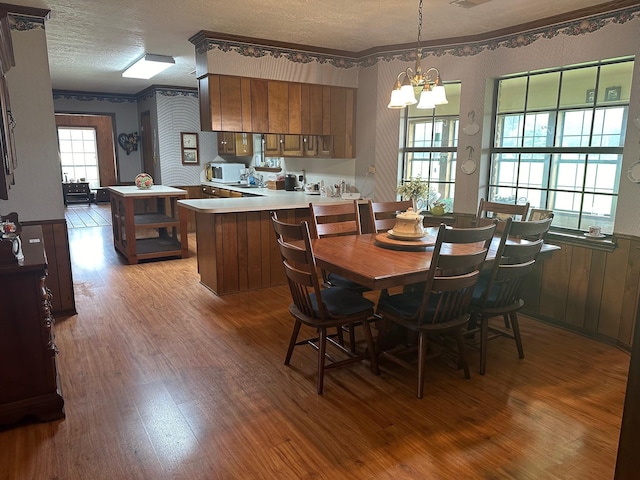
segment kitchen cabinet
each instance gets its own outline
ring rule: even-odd
[[[124,255],[129,264],[137,264],[139,260],[179,256],[183,258],[188,257],[187,222],[187,213],[179,214],[177,200],[186,197],[186,191],[161,185],[155,185],[151,188],[145,190],[132,186],[112,186],[108,187],[110,195],[114,246],[117,251]]]
[[[282,135],[312,135],[331,136],[334,140],[324,142],[325,147],[331,145],[331,149],[318,149],[326,153],[330,151],[335,158],[355,158],[356,89],[352,88],[209,74],[199,79],[199,88],[201,123],[201,129],[206,131],[249,132]],[[295,149],[296,140],[290,138],[285,149],[288,156],[309,156],[302,148]],[[266,154],[272,156],[286,156],[276,151],[274,142],[273,148]]]
[[[91,191],[88,182],[77,182],[73,183],[62,183],[64,204],[67,205],[70,203],[90,203],[93,201],[94,195]]]
[[[287,135],[265,134],[264,151],[266,157],[331,157],[333,140],[330,136],[300,135]]]
[[[265,143],[264,141],[265,156],[286,157],[300,157],[305,156],[304,140],[305,136],[301,135],[288,135],[266,134],[264,135]]]
[[[57,350],[54,333],[54,319],[51,313],[51,292],[46,286],[47,262],[41,226],[24,226],[20,234],[24,259],[21,265],[16,262],[0,264],[0,304],[2,308],[0,319],[0,410],[0,424],[14,423],[31,414],[44,422],[64,417],[64,402],[61,391],[57,363]]]
[[[268,81],[268,123],[269,127],[267,133],[289,133],[289,91],[287,82],[277,81]]]
[[[240,192],[223,188],[206,185],[201,186],[201,192],[202,198],[227,198],[242,197],[244,193]]]
[[[218,155],[226,154],[240,156],[253,156],[253,135],[248,133],[218,132],[217,136],[218,144]]]

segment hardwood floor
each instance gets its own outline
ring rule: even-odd
[[[623,351],[523,317],[521,326],[526,358],[518,361],[514,343],[503,338],[489,343],[487,376],[477,375],[479,352],[471,351],[472,380],[437,359],[428,364],[424,400],[415,398],[415,374],[381,361],[382,374],[376,378],[365,363],[327,373],[324,396],[315,394],[316,357],[312,348],[296,348],[290,368],[282,365],[292,324],[287,308],[290,295],[285,287],[217,297],[199,283],[193,237],[190,258],[128,265],[114,252],[110,227],[78,228],[69,231],[78,315],[56,321],[56,340],[67,419],[50,423],[26,423],[0,430],[0,480],[47,479],[302,479],[612,479],[614,469],[629,358]]]
[[[111,225],[111,218],[110,203],[92,204],[71,204],[65,207],[65,217],[69,229],[78,228],[104,226]]]

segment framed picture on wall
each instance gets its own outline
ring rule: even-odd
[[[189,165],[199,165],[199,158],[198,135],[196,132],[181,132],[181,150],[182,164]]]
[[[619,101],[621,97],[621,86],[616,86],[612,87],[607,87],[605,90],[605,102]]]
[[[595,99],[595,89],[588,89],[586,92],[586,96],[585,103],[592,104],[594,103]]]

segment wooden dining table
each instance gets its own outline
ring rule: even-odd
[[[377,240],[378,234],[368,234],[328,237],[311,240],[318,267],[340,275],[373,290],[380,290],[425,281],[432,259],[433,247],[413,248],[406,250],[390,247]],[[488,266],[495,259],[500,237],[495,236],[489,249],[486,262]],[[442,249],[442,253],[451,253],[469,251],[474,247],[460,245],[450,246],[445,244]],[[544,244],[541,253],[545,254],[561,248],[554,245]],[[438,228],[429,228],[426,233],[435,237]]]

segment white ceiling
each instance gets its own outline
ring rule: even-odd
[[[187,39],[202,30],[356,52],[376,47],[417,42],[418,0],[100,0],[11,0],[11,4],[51,10],[51,18],[45,22],[52,83],[54,89],[112,93],[136,93],[151,85],[196,87],[195,71],[195,48]],[[485,33],[609,2],[604,0],[424,0],[422,41]],[[126,79],[121,77],[121,72],[144,52],[173,56],[177,62],[175,66],[149,80]],[[463,9],[456,2],[475,6]]]

